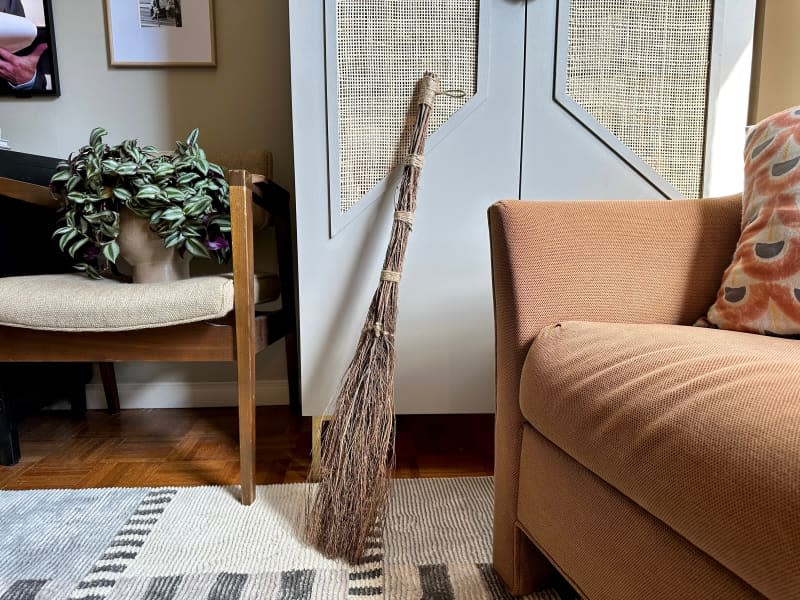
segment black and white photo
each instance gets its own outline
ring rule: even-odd
[[[139,0],[139,5],[140,27],[182,27],[181,0]]]

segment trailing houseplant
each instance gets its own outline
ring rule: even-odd
[[[193,257],[214,258],[223,263],[230,257],[230,208],[227,184],[222,167],[208,161],[204,152],[197,142],[199,132],[195,128],[184,142],[178,141],[172,153],[161,153],[151,146],[140,146],[137,140],[127,140],[115,146],[109,146],[102,139],[108,133],[100,127],[91,132],[88,144],[59,164],[51,180],[51,191],[62,203],[63,223],[54,233],[60,249],[76,261],[75,268],[94,278],[99,278],[116,264],[120,254],[120,226],[125,217],[135,216],[147,220],[149,227],[162,241],[165,249],[173,249],[181,259]]]

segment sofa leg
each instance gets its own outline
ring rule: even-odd
[[[520,528],[516,528],[517,562],[517,579],[519,587],[526,590],[525,594],[540,589],[551,584],[558,576],[556,569]]]
[[[20,450],[18,430],[12,412],[11,401],[0,389],[0,465],[9,466],[16,464],[20,459]]]
[[[558,573],[548,560],[528,538],[520,528],[514,526],[513,541],[509,540],[514,546],[512,564],[499,564],[495,561],[494,568],[510,593],[514,596],[526,595],[549,586],[558,579]]]

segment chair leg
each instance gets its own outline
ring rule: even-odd
[[[115,372],[114,364],[110,362],[101,362],[99,366],[104,392],[106,400],[108,413],[112,415],[116,414],[120,412],[120,403]]]
[[[255,370],[255,348],[253,339],[241,341],[237,337],[237,346],[246,346],[237,348],[237,377],[239,420],[240,470],[242,501],[243,505],[251,505],[255,499],[255,467],[256,463],[255,442],[255,387],[256,383]]]
[[[20,448],[18,431],[12,412],[11,401],[0,389],[0,465],[9,466],[16,464],[20,459]]]
[[[254,268],[252,202],[252,180],[246,172],[233,170],[229,176],[230,182],[231,215],[234,279],[234,303],[239,421],[241,500],[244,505],[252,504],[255,499],[255,466],[256,462],[255,445],[255,388],[256,380],[255,357],[255,339],[256,335],[253,274]]]

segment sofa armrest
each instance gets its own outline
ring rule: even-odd
[[[519,383],[522,366],[533,339],[542,327],[566,320],[645,323],[691,324],[713,304],[723,273],[733,254],[740,230],[741,194],[720,199],[629,201],[502,201],[489,208],[496,333],[496,419],[494,560],[497,571],[517,594],[527,586],[520,578],[520,545],[514,542],[521,435],[523,419],[519,409]]]

